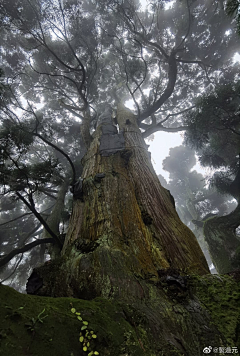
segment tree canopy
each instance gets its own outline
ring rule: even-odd
[[[89,110],[90,121],[106,102],[113,104],[119,100],[133,99],[145,137],[158,130],[176,131],[184,129],[179,113],[187,109],[191,110],[191,100],[202,92],[203,88],[218,81],[221,74],[225,76],[232,56],[237,49],[237,40],[232,32],[231,21],[226,15],[221,2],[177,1],[168,9],[164,7],[164,2],[152,2],[143,12],[138,1],[131,2],[125,1],[92,2],[26,1],[3,1],[1,6],[2,20],[2,45],[5,49],[2,55],[5,65],[5,73],[12,82],[12,88],[16,88],[14,105],[19,106],[20,97],[26,97],[29,103],[28,108],[32,117],[30,105],[42,102],[45,106],[40,110],[43,116],[50,114],[56,117],[72,114],[74,119],[83,119],[85,110]],[[151,118],[151,122],[146,123],[142,121]]]
[[[185,134],[186,142],[197,149],[200,161],[203,166],[208,166],[217,170],[211,179],[211,183],[216,186],[223,193],[230,194],[239,201],[240,191],[239,171],[240,151],[240,132],[239,115],[240,111],[239,82],[235,84],[234,83],[222,85],[201,97],[192,113],[187,115],[185,121],[188,126],[188,129]]]

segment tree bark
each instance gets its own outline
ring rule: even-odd
[[[38,270],[44,282],[37,294],[55,296],[72,296],[84,299],[90,299],[101,296],[107,298],[113,298],[131,300],[149,298],[153,285],[159,282],[162,271],[172,269],[184,273],[196,273],[201,275],[209,272],[207,263],[194,235],[180,220],[167,190],[162,187],[152,166],[149,153],[136,122],[135,116],[123,106],[118,106],[117,119],[120,131],[111,122],[111,118],[100,124],[95,131],[93,140],[88,151],[83,159],[82,192],[74,201],[72,214],[66,239],[62,252],[62,258],[51,265],[51,275],[41,266]]]

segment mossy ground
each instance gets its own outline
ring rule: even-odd
[[[93,330],[98,337],[90,342],[92,349],[98,351],[100,356],[169,356],[173,355],[184,356],[193,356],[203,355],[202,350],[204,346],[237,346],[240,350],[240,285],[229,276],[214,276],[208,275],[203,277],[195,276],[189,277],[188,298],[178,300],[172,299],[172,291],[165,291],[166,287],[160,292],[164,297],[155,305],[155,309],[146,303],[139,305],[138,312],[135,306],[99,298],[90,301],[73,298],[58,298],[44,297],[21,294],[6,286],[0,285],[0,356],[87,356],[90,351],[84,352],[79,341],[80,332],[83,325],[71,311],[72,306],[81,313],[81,317],[89,323],[87,327],[89,331]],[[156,310],[156,315],[151,315],[154,325],[148,323],[149,311]],[[204,328],[209,328],[205,334]],[[33,319],[37,322],[33,325]],[[42,322],[38,320],[38,315]]]
[[[214,323],[222,334],[226,339],[229,346],[237,346],[240,353],[240,282],[236,282],[233,278],[226,275],[206,275],[204,277],[193,279],[194,286],[196,294],[210,314]]]
[[[100,355],[125,355],[127,351],[132,355],[143,355],[143,350],[137,339],[136,332],[132,326],[125,320],[125,316],[119,306],[101,298],[97,298],[93,301],[89,301],[71,298],[56,298],[32,296],[24,294],[20,294],[11,288],[1,285],[0,288],[0,355],[6,356],[43,356],[76,356],[87,355],[91,351],[85,352],[82,349],[82,345],[79,341],[79,336],[83,323],[77,319],[76,314],[70,313],[73,306],[89,324],[87,329],[92,330],[98,337],[90,342],[93,351],[98,351]],[[44,313],[40,316],[43,322],[37,321],[32,331],[29,329],[32,323],[32,319],[37,320],[37,316],[45,309]]]

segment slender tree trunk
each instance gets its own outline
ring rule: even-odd
[[[70,180],[71,179],[67,176],[60,187],[59,191],[58,191],[56,200],[53,208],[51,212],[46,221],[51,230],[56,234],[54,235],[60,236],[59,226],[62,218],[62,212],[64,209],[65,196],[69,188]],[[60,247],[55,244],[53,245],[49,244],[48,249],[48,251],[52,259],[59,257],[61,252]],[[43,235],[44,238],[48,238],[52,237],[44,228]]]
[[[234,271],[240,269],[240,241],[236,234],[236,229],[240,224],[240,205],[238,204],[237,208],[229,214],[224,216],[218,217],[209,218],[204,224],[204,234],[207,242],[209,246],[209,251],[212,258],[214,264],[216,268],[219,273],[226,273]]]
[[[212,260],[209,252],[209,248],[204,235],[203,231],[203,227],[199,227],[195,225],[194,224],[194,228],[192,230],[197,239],[198,242],[203,252],[208,264],[208,266],[212,265],[213,261]],[[194,201],[195,201],[195,197],[192,191],[189,186],[189,181],[187,177],[185,180],[184,178],[186,190],[186,198],[187,196],[186,204],[188,211],[191,217],[190,221],[193,220],[198,220],[199,216],[199,214],[197,210],[196,209]],[[189,221],[189,217],[187,220],[182,219],[183,222],[188,221]]]
[[[83,159],[82,192],[74,202],[72,214],[67,235],[59,264],[52,264],[51,271],[56,274],[59,267],[59,278],[49,281],[49,272],[44,273],[44,269],[40,270],[44,283],[44,288],[40,289],[39,294],[55,296],[73,296],[84,299],[91,299],[98,296],[131,300],[147,298],[153,283],[159,283],[161,271],[170,268],[185,273],[191,273],[204,274],[209,272],[206,261],[194,235],[180,220],[168,191],[162,187],[152,166],[149,153],[136,122],[135,116],[125,107],[119,106],[117,114],[117,120],[120,132],[112,123],[110,118],[97,127],[93,140],[87,153]]]

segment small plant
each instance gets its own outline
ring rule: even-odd
[[[89,356],[99,355],[99,352],[97,351],[92,351],[91,346],[91,340],[97,338],[97,335],[91,330],[90,332],[88,329],[88,322],[83,320],[81,316],[81,313],[77,312],[75,308],[71,308],[71,312],[76,315],[78,320],[82,323],[81,331],[80,332],[79,341],[82,345],[84,353],[85,352],[89,352],[88,355]]]
[[[36,327],[37,323],[43,323],[43,319],[44,319],[49,315],[42,316],[42,313],[43,315],[45,311],[45,307],[39,314],[36,318],[35,320],[35,318],[31,318],[31,320],[27,323],[25,323],[25,325],[27,328],[27,330],[31,330],[29,331],[34,332]]]

